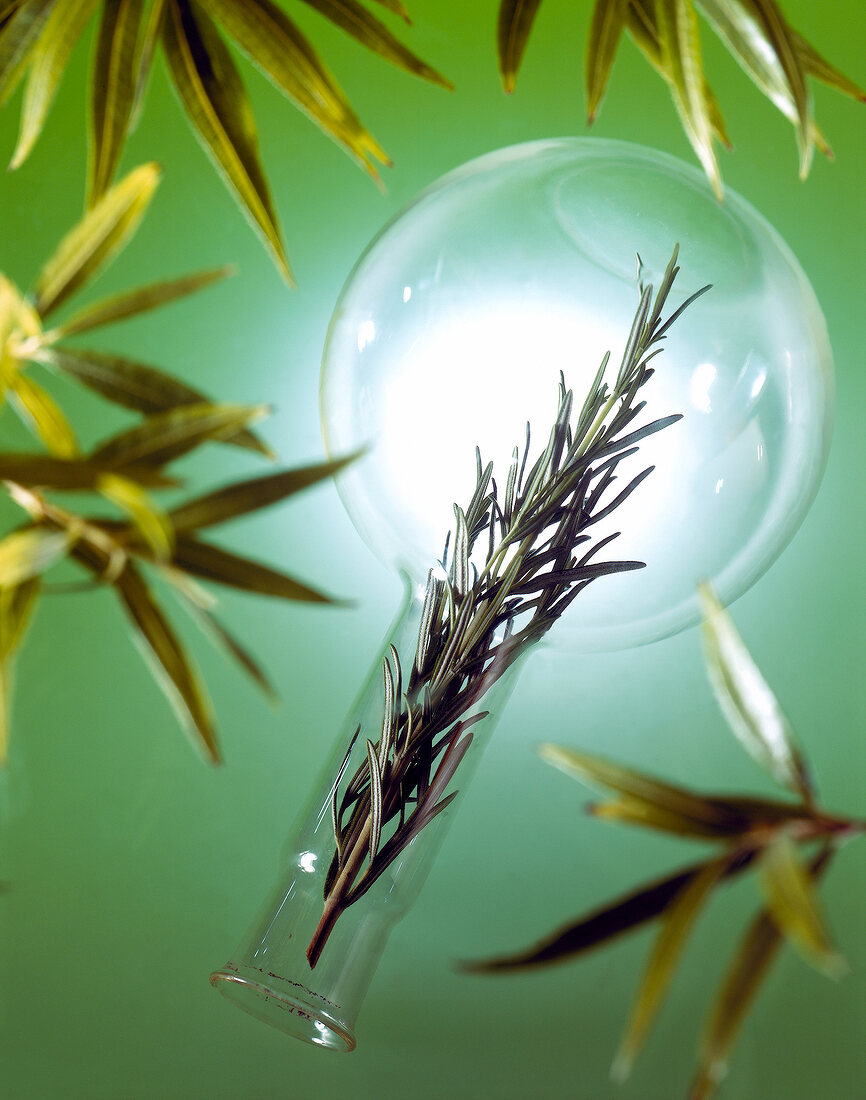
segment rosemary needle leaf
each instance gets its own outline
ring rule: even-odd
[[[206,754],[212,763],[220,763],[220,756],[208,701],[200,682],[182,646],[138,570],[128,561],[114,583],[120,599],[136,628],[156,660],[158,669],[163,670],[168,679],[158,675],[158,680],[164,688],[171,686],[168,695],[182,705],[182,713],[190,719]]]
[[[370,816],[369,857],[371,864],[375,859],[381,835],[382,819],[382,782],[377,759],[376,748],[368,738],[366,742],[370,780],[370,803],[371,807]]]
[[[596,0],[592,16],[587,44],[585,69],[588,122],[593,123],[600,107],[625,24],[628,7],[628,0]]]
[[[453,84],[410,51],[388,30],[386,26],[354,0],[303,0],[310,6],[374,53],[400,68],[449,90],[453,90]]]
[[[152,0],[149,12],[145,20],[136,64],[134,94],[127,131],[131,131],[136,127],[142,109],[156,46],[161,34],[167,4],[167,0]]]
[[[88,160],[88,206],[92,206],[108,187],[115,173],[129,127],[136,89],[137,72],[136,66],[143,0],[115,0],[103,5],[94,58],[91,82],[91,99],[90,154]]]
[[[89,455],[90,459],[107,467],[140,465],[161,466],[181,456],[208,440],[221,440],[267,414],[267,406],[248,406],[229,404],[213,404],[204,402],[174,408],[147,418],[140,424],[108,439]]]
[[[57,346],[41,350],[36,357],[38,361],[73,377],[84,386],[116,404],[151,416],[183,406],[213,404],[206,395],[154,367],[122,356],[75,348]],[[246,428],[220,437],[219,442],[241,447],[272,458],[272,450],[257,436]]]
[[[847,972],[847,965],[842,957],[831,945],[829,936],[808,871],[802,866],[791,840],[783,833],[778,832],[766,846],[760,861],[761,877],[766,893],[769,913],[781,930],[808,962],[829,976],[839,978]]]
[[[813,800],[813,790],[805,761],[795,743],[790,725],[776,698],[754,661],[731,620],[708,585],[702,584],[698,592],[704,617],[701,630],[708,676],[717,700],[732,730],[749,753],[771,773],[776,780],[802,797],[807,804]]]
[[[69,531],[56,531],[46,527],[36,526],[16,531],[0,539],[0,589],[14,589],[24,582],[45,572],[65,555],[71,543],[71,537]],[[6,644],[0,644],[0,656],[5,654]]]
[[[173,564],[194,576],[253,593],[306,602],[329,603],[337,602],[330,597],[301,583],[286,575],[254,561],[235,555],[215,546],[189,537],[178,536],[173,557]]]
[[[357,458],[356,453],[337,460],[284,471],[236,483],[186,502],[171,511],[171,520],[178,532],[189,532],[223,523],[276,503],[336,474]]]
[[[718,883],[731,859],[730,854],[717,859],[708,861],[668,907],[662,919],[662,924],[633,1004],[623,1038],[610,1074],[614,1080],[621,1083],[628,1077],[635,1058],[643,1046],[650,1029],[657,1015],[693,926],[712,890]]]
[[[629,824],[696,839],[716,839],[745,832],[748,826],[745,821],[741,829],[720,827],[661,807],[649,802],[626,796],[621,796],[615,799],[608,799],[602,802],[587,805],[586,809],[593,817],[610,822]]]
[[[177,480],[167,476],[159,470],[143,466],[124,468],[110,468],[106,465],[86,458],[63,458],[25,453],[0,452],[0,479],[34,488],[43,488],[74,491],[97,489],[102,477],[107,473],[120,473],[142,485],[153,487],[170,487],[177,484]]]
[[[834,67],[815,50],[813,46],[795,31],[791,30],[791,35],[803,67],[806,72],[827,85],[853,98],[866,102],[866,91],[861,87]]]
[[[42,27],[38,39],[29,54],[30,69],[25,91],[19,139],[9,169],[18,168],[26,159],[41,131],[51,103],[73,48],[97,6],[99,0],[63,0],[52,11]]]
[[[508,94],[514,90],[516,79],[536,14],[540,6],[541,0],[501,0],[498,16],[498,45],[499,65],[504,89]]]
[[[159,180],[159,167],[151,163],[136,168],[102,197],[99,201],[66,236],[51,259],[45,264],[36,286],[36,308],[41,317],[45,318],[86,282],[116,254],[135,231],[149,204]]]
[[[50,395],[23,373],[18,370],[10,384],[10,398],[24,419],[40,438],[51,453],[62,458],[74,457],[78,452],[78,446],[74,432],[65,415]]]
[[[197,291],[217,281],[234,274],[235,269],[229,265],[215,268],[144,286],[112,297],[88,306],[46,334],[45,340],[53,342],[135,316]]]
[[[275,260],[280,271],[290,285],[293,281],[283,246],[277,217],[259,159],[258,140],[253,114],[243,83],[229,52],[210,18],[201,7],[175,0],[169,0],[163,27],[163,42],[172,80],[187,113],[206,151],[234,193],[239,203]]]

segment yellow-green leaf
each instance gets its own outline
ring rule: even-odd
[[[195,5],[169,0],[163,28],[163,41],[173,82],[189,117],[205,148],[274,258],[285,279],[292,284],[292,278],[283,246],[277,217],[259,159],[258,141],[253,114],[238,72],[224,44],[208,16]]]
[[[516,78],[541,0],[501,0],[499,9],[497,34],[499,65],[504,89],[508,94],[514,90]]]
[[[142,109],[156,45],[161,35],[167,0],[153,0],[145,23],[136,64],[136,75],[133,101],[127,131],[132,131],[136,126]]]
[[[162,281],[119,294],[87,306],[45,334],[45,344],[53,343],[80,333],[127,319],[191,294],[235,273],[235,267],[226,265],[173,279]]]
[[[120,250],[135,231],[149,204],[159,180],[159,166],[151,163],[136,168],[106,193],[75,227],[64,238],[56,252],[44,267],[36,286],[36,309],[43,319],[90,279]]]
[[[12,589],[48,570],[65,555],[70,545],[72,537],[69,531],[58,531],[36,525],[14,532],[0,539],[0,589]],[[0,649],[0,655],[7,656],[5,643]]]
[[[591,785],[610,788],[622,793],[634,802],[644,803],[650,815],[656,809],[693,821],[698,827],[710,829],[721,835],[742,832],[750,824],[745,816],[720,807],[711,801],[682,788],[656,780],[650,777],[606,760],[549,743],[539,745],[538,751],[542,758],[567,774]]]
[[[662,919],[661,927],[631,1009],[623,1038],[612,1069],[612,1077],[620,1083],[626,1079],[657,1015],[695,921],[710,893],[720,880],[730,862],[730,855],[707,863],[687,884],[667,909]]]
[[[832,946],[816,894],[812,887],[811,876],[801,863],[791,840],[782,833],[776,833],[764,849],[760,862],[761,872],[770,914],[780,929],[807,961],[826,974],[838,978],[847,972],[847,966],[843,958]]]
[[[688,1095],[689,1100],[708,1100],[725,1074],[731,1051],[740,1029],[764,978],[782,943],[782,935],[776,923],[766,911],[761,911],[754,920],[742,941],[710,1010],[704,1030],[698,1067]],[[815,880],[826,867],[830,853],[825,851],[812,861],[808,872]]]
[[[0,479],[30,487],[74,491],[95,489],[103,475],[108,472],[119,472],[143,485],[157,487],[170,487],[178,484],[177,480],[167,476],[157,469],[146,466],[138,466],[120,470],[108,469],[105,465],[81,458],[69,459],[26,453],[0,452]]]
[[[656,0],[656,16],[663,66],[669,78],[674,101],[690,141],[718,198],[722,198],[723,193],[720,174],[713,144],[713,130],[705,90],[705,81],[701,57],[697,18],[691,0]]]
[[[400,68],[449,90],[453,90],[453,84],[405,47],[386,27],[355,0],[302,0],[376,54]]]
[[[10,397],[23,417],[42,440],[51,453],[59,457],[73,457],[78,453],[78,447],[74,432],[63,412],[46,391],[28,378],[26,374],[19,372],[10,382]]]
[[[27,157],[40,133],[55,93],[73,48],[96,7],[98,0],[64,0],[52,12],[43,25],[36,43],[30,54],[30,71],[25,91],[20,132],[17,146],[10,164],[11,170],[19,167]]]
[[[351,455],[343,459],[276,473],[230,485],[203,496],[195,498],[173,509],[169,515],[177,532],[188,532],[222,523],[278,502],[324,479],[332,477],[358,456]]]
[[[164,511],[144,489],[131,480],[115,474],[106,474],[99,480],[98,489],[101,494],[121,508],[131,519],[152,551],[157,560],[168,560],[171,556],[174,544],[174,532],[171,522]]]
[[[202,686],[179,640],[153,597],[140,573],[131,562],[127,563],[115,582],[118,594],[136,628],[148,646],[162,673],[157,677],[171,699],[181,704],[181,714],[190,720],[207,755],[212,762],[220,763],[220,755],[211,713],[211,708]]]
[[[137,50],[143,10],[143,0],[116,0],[103,6],[91,79],[91,108],[90,151],[88,161],[88,206],[92,206],[109,186],[116,170],[128,130],[135,91]]]
[[[717,700],[733,732],[751,755],[771,772],[776,780],[797,793],[809,803],[812,798],[812,787],[805,762],[795,743],[789,723],[776,698],[748,651],[731,620],[708,585],[703,584],[698,591],[703,615],[702,638],[708,675]]]
[[[331,598],[302,584],[291,577],[254,561],[233,554],[220,548],[193,538],[178,535],[173,560],[175,566],[199,578],[212,581],[249,592],[292,600],[323,603],[334,602]]]
[[[206,404],[213,406],[206,395],[157,369],[124,357],[81,349],[69,349],[61,346],[41,351],[36,357],[38,361],[59,369],[108,400],[127,408],[142,412],[148,416],[185,406]],[[218,441],[252,450],[269,457],[274,457],[272,451],[261,439],[248,430],[243,429],[235,433],[221,437]]]
[[[203,0],[208,9],[255,65],[309,117],[348,151],[374,178],[378,179],[375,162],[390,163],[386,154],[363,126],[341,90],[308,41],[280,7],[268,0],[250,0],[242,6],[227,0]]]
[[[608,80],[625,24],[628,5],[628,0],[596,0],[592,17],[586,51],[585,73],[588,121],[592,123],[597,115],[607,86]]]
[[[39,577],[33,577],[17,585],[0,587],[0,765],[6,765],[8,754],[14,653],[21,642],[30,620],[41,585]]]
[[[4,104],[16,88],[25,72],[43,29],[58,0],[24,0],[3,27],[0,39],[0,107]]]
[[[682,836],[700,839],[715,839],[732,836],[747,829],[745,820],[741,829],[725,828],[684,815],[639,799],[623,796],[587,806],[587,811],[597,819],[649,828]]]
[[[209,440],[221,440],[268,413],[267,406],[215,405],[207,402],[179,407],[151,416],[135,427],[112,437],[93,451],[89,457],[93,462],[106,467],[151,465],[158,466],[173,460]]]

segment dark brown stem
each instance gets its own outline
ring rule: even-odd
[[[368,849],[371,825],[369,815],[361,832],[343,868],[325,899],[322,915],[313,934],[306,953],[311,969],[315,967],[337,920],[345,908],[345,898],[359,873]]]

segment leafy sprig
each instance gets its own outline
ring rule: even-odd
[[[677,413],[635,428],[633,424],[646,405],[638,395],[653,373],[650,362],[673,321],[706,287],[694,294],[666,320],[661,315],[678,270],[675,251],[654,299],[652,287],[644,287],[618,372],[610,386],[606,380],[609,356],[605,356],[581,406],[575,410],[574,394],[561,382],[558,413],[545,448],[528,470],[529,429],[523,455],[515,446],[503,492],[493,478],[493,468],[477,455],[477,486],[466,508],[455,505],[455,525],[439,565],[429,572],[416,652],[408,669],[392,646],[383,668],[383,726],[377,741],[367,736],[365,761],[351,774],[346,774],[351,750],[363,730],[358,729],[333,789],[332,817],[336,847],[325,882],[323,914],[306,953],[314,967],[340,914],[361,898],[398,855],[456,796],[446,791],[473,738],[473,728],[488,712],[474,709],[488,690],[532,644],[542,637],[586,586],[600,576],[643,567],[642,561],[597,561],[597,556],[617,535],[594,539],[593,527],[616,509],[651,472],[651,466],[632,478],[619,492],[612,492],[622,462],[635,454],[640,441],[681,419]]]
[[[825,83],[846,95],[865,101],[866,92],[829,63],[789,24],[776,0],[657,0],[595,0],[586,48],[585,79],[588,120],[591,124],[599,113],[619,45],[625,31],[668,85],[683,128],[718,197],[722,197],[722,183],[714,142],[731,147],[718,101],[707,82],[701,53],[698,10],[760,91],[795,125],[801,178],[807,176],[815,147],[832,158],[831,147],[813,119],[809,77]],[[506,91],[512,92],[541,0],[500,0],[498,28],[499,71]]]
[[[139,314],[197,291],[230,273],[224,268],[170,279],[96,302],[54,325],[54,312],[98,273],[123,246],[140,223],[159,179],[157,167],[146,165],[136,169],[107,192],[65,238],[43,268],[32,296],[25,296],[6,278],[0,275],[0,407],[8,400],[49,453],[0,451],[0,484],[6,495],[26,512],[27,522],[0,539],[0,761],[7,755],[12,664],[39,596],[47,590],[42,575],[65,559],[84,569],[89,579],[84,588],[110,587],[157,664],[208,758],[217,762],[220,755],[210,702],[193,664],[147,580],[148,571],[161,575],[207,630],[272,699],[276,696],[259,664],[214,616],[214,598],[200,586],[202,580],[283,599],[328,602],[329,597],[280,571],[225,550],[201,537],[208,529],[280,501],[332,475],[346,464],[348,458],[247,479],[165,508],[153,492],[181,484],[168,468],[173,461],[214,440],[271,457],[269,448],[249,427],[267,413],[267,407],[215,403],[198,390],[147,363],[67,344],[65,339]],[[82,452],[70,420],[33,373],[46,368],[72,378],[109,401],[143,415],[138,422]],[[97,503],[113,505],[114,515],[68,508],[62,496],[69,491],[93,493]]]
[[[377,180],[377,164],[389,164],[387,155],[361,122],[345,95],[305,35],[279,4],[270,0],[8,0],[0,5],[0,107],[27,74],[18,142],[10,166],[15,169],[25,161],[40,134],[65,69],[80,36],[99,8],[99,24],[91,76],[88,205],[93,206],[111,185],[128,135],[141,109],[157,44],[163,48],[170,78],[189,121],[216,168],[269,251],[285,279],[292,281],[277,215],[260,160],[256,123],[243,81],[224,39],[228,37],[285,96]],[[371,51],[400,68],[448,89],[450,82],[410,51],[371,11],[356,0],[303,0],[308,6]],[[378,2],[409,24],[408,13],[400,1]]]
[[[463,965],[464,969],[481,973],[499,973],[537,967],[574,958],[658,919],[661,925],[643,975],[613,1067],[613,1076],[622,1081],[629,1073],[659,1011],[694,924],[716,888],[748,869],[758,871],[765,900],[740,942],[707,1015],[696,1073],[688,1093],[689,1100],[708,1100],[724,1075],[737,1034],[782,943],[787,940],[808,962],[833,978],[845,973],[846,965],[832,943],[815,888],[842,843],[866,830],[866,822],[832,814],[817,805],[812,781],[784,714],[728,616],[706,584],[700,592],[704,614],[703,633],[707,669],[717,699],[735,735],[754,758],[798,800],[701,794],[569,748],[546,744],[539,749],[543,759],[590,786],[614,792],[615,796],[587,807],[592,816],[719,844],[718,853],[647,885],[562,927],[526,951]],[[811,849],[813,854],[800,857],[798,847]]]

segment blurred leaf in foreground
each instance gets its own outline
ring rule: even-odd
[[[0,107],[26,76],[19,138],[10,167],[17,168],[28,156],[42,130],[69,59],[91,18],[100,10],[90,82],[88,207],[94,207],[112,184],[126,140],[140,112],[157,44],[162,45],[171,81],[197,137],[287,281],[292,281],[280,226],[260,160],[255,119],[241,76],[226,42],[227,37],[293,103],[377,180],[377,163],[389,164],[387,156],[365,127],[308,39],[279,3],[272,0],[8,0],[0,6]],[[303,0],[310,8],[375,54],[399,68],[447,89],[450,82],[405,47],[383,22],[357,0]],[[401,3],[383,4],[407,23],[408,17]]]
[[[730,143],[718,103],[706,79],[700,48],[697,12],[701,13],[756,87],[795,125],[801,179],[808,174],[814,147],[832,158],[832,150],[813,119],[808,77],[814,78],[853,98],[866,102],[866,91],[831,65],[789,23],[775,0],[595,0],[590,21],[585,63],[585,77],[588,120],[591,124],[599,113],[621,38],[627,33],[669,87],[684,130],[719,199],[722,195],[722,184],[714,147],[716,139],[730,149]],[[506,91],[512,91],[541,0],[500,0],[497,34],[500,73]]]
[[[531,969],[577,957],[658,919],[661,926],[637,993],[612,1073],[618,1081],[626,1077],[654,1022],[694,924],[718,886],[748,869],[758,869],[766,901],[738,949],[711,1008],[689,1100],[708,1100],[724,1074],[734,1040],[780,945],[787,939],[809,963],[834,978],[843,975],[847,965],[834,947],[813,887],[842,842],[866,831],[866,821],[832,815],[817,806],[805,763],[776,700],[711,589],[702,586],[707,667],[723,711],[735,735],[776,780],[799,796],[796,802],[748,796],[700,794],[576,750],[545,744],[539,749],[544,759],[583,782],[615,792],[616,797],[590,807],[592,815],[721,845],[720,852],[662,879],[648,884],[560,928],[534,946],[514,954],[463,964],[470,972],[489,973]],[[820,849],[805,865],[799,857],[798,846]]]
[[[256,593],[309,602],[331,602],[328,596],[286,574],[198,539],[197,532],[268,507],[337,473],[352,457],[235,482],[167,509],[154,493],[181,484],[166,468],[171,462],[210,442],[227,444],[270,457],[270,449],[250,428],[269,411],[266,406],[217,403],[154,366],[64,343],[68,338],[140,314],[204,288],[229,273],[222,269],[174,278],[99,301],[49,328],[46,321],[105,267],[136,231],[155,191],[160,174],[154,164],[134,170],[104,194],[68,234],[42,269],[32,296],[23,295],[10,280],[0,274],[0,413],[5,397],[49,453],[0,451],[0,484],[26,515],[22,527],[0,536],[0,758],[5,759],[8,736],[12,662],[39,594],[59,590],[41,582],[42,575],[64,560],[88,572],[88,587],[110,586],[144,644],[158,677],[209,759],[218,761],[219,751],[211,706],[200,678],[145,575],[151,569],[166,579],[208,632],[272,700],[275,692],[253,657],[215,618],[211,600],[198,585],[198,578]],[[140,415],[136,422],[82,453],[66,415],[33,373],[45,370],[66,375],[113,404]],[[70,492],[93,492],[98,503],[113,505],[115,514],[86,514],[68,509],[55,495]]]

